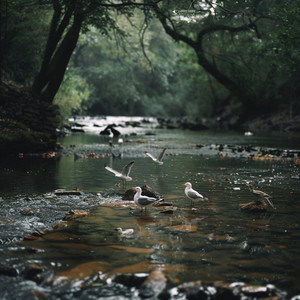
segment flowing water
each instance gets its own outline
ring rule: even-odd
[[[40,265],[55,278],[65,276],[74,280],[81,279],[80,275],[86,267],[98,271],[109,281],[116,274],[143,274],[159,267],[168,278],[170,286],[197,280],[208,282],[223,281],[227,283],[239,281],[263,285],[270,283],[287,292],[289,296],[300,294],[300,281],[298,273],[300,268],[300,168],[294,159],[282,159],[276,156],[272,159],[260,160],[249,159],[249,153],[235,148],[247,146],[268,149],[300,150],[300,136],[257,135],[245,136],[241,133],[199,132],[177,130],[155,129],[155,120],[142,123],[143,127],[134,127],[127,125],[115,127],[124,134],[122,145],[114,138],[114,147],[110,147],[108,138],[98,134],[108,124],[115,122],[138,121],[143,119],[110,118],[102,119],[84,118],[76,121],[85,125],[86,133],[73,133],[59,139],[65,148],[60,156],[49,158],[34,155],[1,160],[0,229],[0,255],[2,264],[15,267],[21,274],[27,264],[35,263]],[[127,201],[122,200],[124,189],[143,184],[149,185],[177,208],[171,214],[160,214],[160,209],[151,206],[144,214]],[[4,291],[3,299],[13,299],[17,292],[21,297],[34,290],[46,295],[51,299],[62,299],[66,290],[30,284],[25,280],[12,280],[0,275],[0,289]],[[269,208],[268,212],[256,215],[239,211],[239,204],[255,200],[245,184],[251,182],[257,188],[271,195],[276,209]],[[59,222],[70,209],[88,210],[91,216],[74,220],[63,230],[54,230],[35,240],[23,240],[23,237],[39,229],[46,229]],[[103,168],[107,164],[118,170],[131,161],[135,162],[130,174],[133,179],[124,186],[114,175]],[[192,208],[190,201],[185,196],[182,184],[189,180],[195,189],[207,197],[208,201],[195,203]],[[167,147],[163,165],[157,165],[148,157],[143,156],[146,150],[157,156],[162,147]],[[77,187],[85,194],[57,196],[53,192],[57,189],[72,190]],[[122,236],[115,231],[117,227],[134,229],[134,235]],[[104,292],[104,286],[102,292],[107,296],[126,295],[125,291],[112,290]],[[93,291],[87,290],[85,296],[92,298]],[[75,160],[74,152],[84,157]]]

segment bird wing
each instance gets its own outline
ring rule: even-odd
[[[138,199],[138,201],[139,205],[144,206],[148,205],[157,201],[158,199],[150,197],[142,196]]]
[[[146,155],[151,158],[151,159],[155,161],[156,159],[153,155],[147,152],[145,152],[145,156]]]
[[[266,197],[271,198],[271,196],[264,192],[259,190],[253,190],[253,194],[254,194],[260,197]]]
[[[134,163],[134,161],[131,162],[125,166],[122,170],[122,175],[127,176],[128,176]]]
[[[187,193],[188,197],[189,197],[193,199],[204,198],[203,196],[196,191],[194,190],[189,190]]]
[[[159,155],[158,158],[159,161],[161,161],[163,157],[166,150],[166,148],[163,148],[163,149]]]
[[[121,174],[121,173],[115,170],[108,166],[105,166],[105,169],[113,173],[117,176],[120,176]]]

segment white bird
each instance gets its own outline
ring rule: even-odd
[[[243,135],[247,136],[251,136],[254,134],[250,131],[247,131],[243,133],[245,134]]]
[[[154,157],[154,156],[147,152],[145,152],[145,156],[146,155],[152,159],[152,160],[160,165],[162,165],[163,164],[162,159],[166,150],[166,148],[163,148],[163,149],[157,158]]]
[[[190,203],[193,203],[193,201],[205,200],[204,196],[197,192],[196,190],[192,189],[192,184],[189,182],[185,182],[187,183],[181,185],[185,186],[185,195],[190,199],[191,199],[192,202]]]
[[[115,174],[115,176],[124,180],[125,181],[131,181],[132,179],[129,175],[132,167],[134,163],[134,161],[131,162],[125,166],[123,168],[121,172],[115,170],[108,166],[105,166],[105,169]]]
[[[114,135],[111,129],[109,128],[107,129],[109,133],[109,138],[113,138],[114,136]]]
[[[159,201],[162,199],[153,198],[155,197],[150,197],[143,195],[142,196],[142,191],[141,187],[138,186],[131,189],[136,190],[136,192],[134,196],[134,200],[135,204],[139,206],[141,209],[141,211],[144,207],[146,209],[147,206],[152,204],[157,201]]]
[[[131,228],[123,230],[123,229],[119,227],[114,230],[118,231],[118,234],[119,232],[121,236],[130,236],[134,233],[134,229]]]

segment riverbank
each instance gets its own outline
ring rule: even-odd
[[[202,118],[186,116],[179,118],[158,118],[159,125],[161,128],[174,129],[186,129],[198,131],[205,130],[237,130],[242,132],[246,131],[250,131],[258,133],[271,133],[275,132],[292,134],[300,132],[300,115],[298,114],[293,115],[289,111],[285,110],[283,111],[277,112],[256,117],[240,122],[238,115],[229,115],[225,117],[207,118]]]
[[[57,151],[60,146],[57,142],[58,132],[61,132],[58,107],[43,101],[36,95],[31,92],[29,88],[19,86],[13,82],[3,80],[0,84],[0,93],[1,97],[0,110],[0,155],[14,155],[20,153],[39,153],[47,151]],[[209,130],[227,131],[232,129],[242,132],[248,131],[256,133],[281,133],[296,134],[300,132],[300,116],[291,114],[287,111],[281,112],[260,117],[240,123],[238,116],[231,113],[223,115],[217,118],[201,118],[188,116],[173,118],[164,117],[152,118],[152,122],[155,118],[156,128],[162,128],[172,130],[176,129],[191,130],[197,132]],[[68,124],[63,127],[68,128],[69,132],[78,132],[85,133],[85,128],[78,122],[74,122],[72,125]],[[122,125],[136,129],[145,128],[147,124],[146,117],[144,121],[126,122]]]
[[[59,126],[59,113],[57,107],[41,100],[38,96],[31,92],[29,88],[19,86],[12,81],[2,80],[0,83],[0,94],[1,98],[0,109],[0,155],[7,155],[21,153],[38,152],[57,149],[56,138],[56,131]]]

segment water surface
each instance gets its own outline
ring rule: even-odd
[[[91,125],[100,120],[89,119],[89,130],[83,134],[71,134],[59,140],[65,148],[62,156],[48,159],[37,156],[27,156],[10,160],[1,160],[0,237],[2,244],[0,254],[1,260],[7,264],[17,266],[35,261],[60,275],[83,263],[102,262],[103,274],[132,273],[148,272],[154,268],[160,268],[167,274],[171,285],[196,280],[211,282],[220,280],[228,283],[242,281],[254,284],[273,284],[293,295],[299,294],[300,212],[299,166],[292,160],[282,160],[278,159],[262,161],[251,160],[242,154],[219,157],[219,145],[251,145],[255,147],[299,150],[299,138],[288,136],[279,137],[274,135],[245,137],[242,133],[220,133],[157,129],[152,126],[137,129],[120,127],[124,134],[124,143],[120,145],[115,138],[113,149],[108,144],[108,139],[97,134],[102,129]],[[128,206],[114,208],[110,203],[127,203],[122,200],[124,189],[143,184],[149,185],[164,196],[165,200],[172,203],[177,209],[173,214],[161,215],[158,208],[150,208],[146,214]],[[37,229],[45,229],[60,221],[69,210],[78,208],[90,211],[90,217],[79,219],[63,231],[46,235],[42,240],[17,242],[22,240],[24,235],[32,233]],[[254,197],[245,185],[250,182],[272,196],[276,209],[259,215],[247,214],[239,210],[239,204],[253,201]],[[105,164],[119,170],[133,159],[135,163],[131,172],[132,180],[123,188],[115,185],[121,182],[104,168]],[[189,180],[195,189],[207,197],[210,201],[196,203],[192,209],[181,185]],[[163,166],[155,165],[150,158],[144,156],[144,150],[157,155],[164,146],[168,147]],[[55,196],[52,191],[61,188],[71,190],[76,187],[85,192],[84,196]],[[132,237],[122,237],[115,231],[115,227],[132,228],[136,231]],[[86,158],[74,159],[74,152],[87,155]],[[40,249],[33,254],[23,250],[27,248]],[[211,145],[203,153],[199,145]],[[111,153],[122,154],[121,158],[112,158]],[[88,155],[92,152],[96,154],[93,158]],[[145,135],[150,132],[156,135]]]

